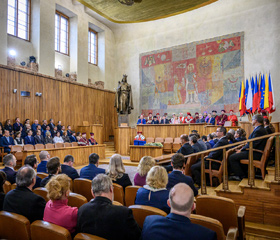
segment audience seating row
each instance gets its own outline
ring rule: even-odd
[[[43,145],[45,144],[39,144],[33,145],[29,144],[21,146],[19,145],[13,145],[11,149],[11,153],[26,151],[31,150],[49,149],[58,148],[69,147],[73,147],[78,146],[78,143],[76,142],[72,142],[74,143],[56,143],[54,144],[50,143]]]
[[[174,139],[170,137],[164,138],[166,139],[159,137],[155,138],[151,137],[147,137],[146,139],[146,143],[162,143],[163,145],[163,150],[164,152],[168,152],[173,153],[171,152],[176,152],[182,147],[181,142],[179,137]]]

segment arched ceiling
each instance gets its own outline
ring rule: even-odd
[[[135,3],[131,6],[127,6],[122,4],[117,0],[76,0],[91,9],[102,16],[113,22],[118,23],[130,23],[150,21],[175,15],[196,9],[212,3],[219,0],[141,0],[135,0]]]

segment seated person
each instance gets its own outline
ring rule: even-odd
[[[37,130],[36,133],[35,138],[34,136],[35,142],[35,144],[45,144],[45,139],[44,138],[41,134],[41,130]]]
[[[57,131],[61,131],[62,129],[61,121],[58,121],[57,126],[56,124],[57,130]]]
[[[201,139],[199,134],[197,132],[195,135],[197,138],[197,142],[200,146],[200,150],[202,151],[206,151],[207,150],[207,146],[203,140]]]
[[[68,136],[71,136],[73,131],[71,130],[71,126],[69,124],[67,127],[67,132]]]
[[[242,141],[247,140],[246,135],[246,133],[244,129],[240,128],[241,129],[237,129],[234,136],[235,137],[235,141],[238,142]]]
[[[47,120],[43,120],[42,123],[41,128],[42,126],[43,134],[44,132],[47,128],[48,124],[47,125]]]
[[[76,207],[71,207],[67,205],[68,201],[68,197],[70,193],[70,183],[67,175],[63,174],[58,174],[60,175],[55,176],[47,183],[46,188],[48,192],[48,196],[50,200],[46,203],[43,220],[63,227],[67,229],[71,234],[74,234],[76,229],[78,208]]]
[[[50,158],[50,154],[46,151],[41,151],[39,155],[40,161],[42,161],[38,164],[37,171],[38,172],[48,173],[47,172],[47,163]]]
[[[210,125],[210,122],[212,117],[211,113],[208,113],[206,118],[205,119],[205,123],[207,123],[207,125]]]
[[[146,124],[151,124],[153,120],[152,112],[149,112],[148,116],[146,120]]]
[[[71,136],[69,136],[70,142],[72,143],[73,142],[77,142],[76,133],[73,131]]]
[[[4,135],[0,140],[0,146],[3,147],[4,147],[4,152],[6,153],[10,153],[12,145],[15,145],[14,140],[11,136],[10,138],[10,132],[8,130],[4,130]]]
[[[106,239],[115,240],[136,240],[140,239],[141,231],[132,214],[132,210],[126,207],[122,206],[116,206],[112,204],[113,198],[113,188],[111,179],[107,175],[103,174],[98,174],[92,181],[92,194],[94,199],[87,203],[81,206],[78,211],[78,215],[77,228],[78,232],[86,233],[98,236]]]
[[[160,123],[161,124],[169,124],[170,123],[169,119],[166,118],[166,115],[163,115],[161,120]]]
[[[134,185],[138,186],[142,186],[146,185],[146,178],[147,174],[151,168],[155,165],[155,159],[149,156],[145,156],[143,157],[142,157],[137,168],[137,173],[135,174],[134,181]]]
[[[173,124],[180,124],[180,120],[179,120],[178,116],[175,115],[171,122]]]
[[[207,151],[208,150],[212,148],[211,144],[207,141],[207,137],[204,135],[200,138],[203,140],[207,147]]]
[[[212,115],[209,121],[210,124],[212,125],[216,125],[216,123],[219,119],[220,118],[216,115],[217,113],[216,109],[215,111],[214,109],[212,112]]]
[[[213,134],[212,135],[211,133],[207,135],[207,141],[210,143],[211,147],[212,148],[213,148],[215,144]]]
[[[193,179],[189,176],[184,175],[183,173],[185,166],[186,159],[184,157],[181,153],[177,153],[173,155],[171,159],[171,164],[173,168],[173,170],[172,172],[168,174],[168,180],[167,189],[169,190],[179,183],[185,183],[190,186],[194,193],[194,197],[198,195],[198,191],[195,187],[194,184]]]
[[[53,129],[54,130],[51,130],[52,137],[54,138],[57,134],[58,131],[59,133],[61,132],[57,130],[57,129],[56,125]],[[61,137],[61,134],[60,135]]]
[[[13,126],[11,124],[11,120],[9,119],[7,119],[4,125],[4,129],[9,131],[9,133],[12,133],[13,129]],[[18,132],[20,130],[19,128]]]
[[[180,115],[179,119],[180,123],[185,123],[185,118],[183,114],[184,113],[180,113]]]
[[[45,144],[51,143],[52,144],[54,144],[54,141],[51,135],[50,131],[48,131],[47,133],[46,131]]]
[[[69,136],[68,136],[66,131],[65,130],[62,134],[62,139],[64,143],[71,143]]]
[[[228,117],[228,121],[231,121],[232,122],[232,126],[237,126],[237,122],[238,122],[237,116],[233,114],[233,110],[230,110],[230,115]]]
[[[27,135],[24,139],[24,141],[25,145],[30,144],[31,145],[35,145],[35,140],[33,136],[32,137],[33,133],[32,130],[27,130]]]
[[[271,124],[270,123],[269,119],[268,118],[264,118],[264,127],[266,130],[268,134],[270,134],[275,133],[275,129],[273,125]]]
[[[93,145],[97,145],[98,144],[96,140],[94,138],[94,133],[91,132],[90,135],[91,137],[89,139],[90,144]]]
[[[61,173],[64,173],[65,174],[73,180],[76,178],[79,178],[79,175],[76,169],[74,168],[73,167],[74,161],[74,157],[71,155],[66,155],[64,159],[64,163],[61,166]]]
[[[24,165],[28,165],[35,170],[37,169],[38,163],[36,156],[37,155],[31,155],[27,156],[24,162]],[[41,181],[42,180],[36,173],[36,182],[34,186],[33,185],[33,189],[38,188],[36,187],[40,187]]]
[[[61,136],[60,137],[60,132],[56,132],[56,135],[53,139],[54,143],[64,143],[64,142]]]
[[[78,144],[80,146],[89,146],[90,144],[90,143],[87,138],[86,133],[87,132],[83,132],[82,135],[83,136],[79,139]]]
[[[109,163],[107,171],[107,175],[110,177],[113,182],[122,186],[124,191],[127,186],[131,186],[132,184],[128,174],[125,173],[125,169],[122,160],[121,155],[117,154],[114,154],[111,158]]]
[[[159,124],[159,120],[158,120],[157,116],[154,116],[152,121],[151,124]]]
[[[4,201],[3,210],[6,211],[19,214],[25,216],[31,223],[37,220],[42,220],[44,212],[46,202],[45,202],[44,198],[32,192],[33,187],[36,183],[36,173],[34,169],[27,165],[20,168],[17,173],[16,180],[17,185],[16,189],[9,191],[6,195]]]
[[[6,183],[7,178],[6,173],[4,171],[0,171],[0,211],[4,210],[3,209],[3,205],[5,197],[4,188],[3,188],[5,181]]]
[[[21,136],[21,132],[19,131],[15,133],[14,143],[15,145],[24,146],[24,141],[22,137]]]
[[[216,144],[219,140],[217,137],[217,135],[215,131],[214,133],[212,133],[214,144]],[[213,147],[214,147],[214,146],[213,145]]]
[[[38,120],[34,120],[34,122],[31,127],[31,129],[34,133],[35,132],[37,131],[37,127],[40,125]]]
[[[134,140],[141,141],[145,141],[145,137],[146,136],[142,135],[142,131],[138,131],[136,136],[135,136]]]
[[[197,142],[197,138],[195,134],[191,134],[189,138],[191,147],[193,148],[194,152],[194,153],[198,153],[198,152],[202,151],[201,148],[200,144]]]
[[[159,166],[155,166],[150,169],[150,170],[147,175],[146,181],[147,185],[145,185],[137,191],[135,202],[136,205],[143,205],[155,207],[160,209],[168,213],[170,212],[170,208],[167,204],[168,196],[169,192],[166,188],[166,186],[168,182],[168,176],[166,171],[163,167]]]
[[[173,240],[177,239],[200,240],[216,240],[217,238],[215,232],[200,225],[195,224],[191,223],[190,218],[191,213],[195,208],[193,191],[189,186],[183,183],[179,183],[172,188],[169,195],[168,204],[171,209],[170,213],[166,217],[155,215],[147,216],[144,222],[142,233],[142,240]]]
[[[193,116],[192,118],[190,111],[189,113],[188,111],[187,116],[185,119],[185,123],[190,124],[191,123],[195,123],[194,118],[193,120]]]
[[[54,124],[54,120],[52,119],[49,120],[50,123],[47,125],[49,126],[51,131],[53,131],[55,126]]]
[[[12,184],[14,184],[16,181],[16,176],[17,172],[13,169],[16,167],[16,161],[17,161],[14,155],[12,154],[7,154],[7,155],[3,157],[3,163],[5,167],[1,171],[5,172],[7,177],[7,181],[8,181]]]
[[[47,127],[46,125],[46,130],[43,130],[43,136],[46,137],[47,136],[47,132],[48,134],[49,132],[52,137],[52,133],[49,125]]]
[[[200,118],[196,119],[196,123],[205,123],[205,119],[201,113],[199,113],[199,117]]]
[[[239,161],[243,159],[248,159],[249,153],[248,149],[249,147],[249,143],[248,143],[241,149],[236,149],[236,153],[233,154],[229,156],[228,160],[229,164],[229,172],[232,176],[229,177],[230,180],[234,180],[241,181],[246,175],[246,174],[243,170],[242,165]],[[253,132],[251,134],[248,139],[251,139],[267,135],[267,131],[265,129],[263,125],[263,116],[262,116],[258,114],[252,117],[252,124],[254,128]],[[267,138],[263,139],[259,140],[253,141],[253,149],[257,149],[263,151],[265,147],[267,140]],[[254,151],[253,152],[253,159],[256,160],[260,160],[262,156],[262,153]]]
[[[57,157],[53,157],[52,159],[51,157],[47,163],[47,170],[49,175],[41,181],[40,187],[45,187],[46,185],[52,177],[60,173],[61,172],[61,168],[60,159]]]
[[[219,120],[217,121],[217,125],[224,126],[225,122],[228,121],[228,118],[226,114],[225,115],[226,111],[225,110],[221,110],[221,115],[219,116]]]
[[[144,115],[142,114],[141,113],[140,118],[139,120],[138,118],[137,125],[140,124],[146,124],[146,120],[144,119]]]
[[[89,165],[82,168],[80,172],[80,176],[81,178],[85,178],[91,180],[97,175],[101,173],[105,174],[105,170],[101,168],[98,168],[99,162],[99,155],[95,153],[93,153],[89,155]]]
[[[77,132],[76,137],[78,143],[79,141],[82,137],[82,134],[79,132]]]
[[[180,139],[182,146],[177,152],[178,153],[182,153],[184,155],[188,155],[194,153],[194,149],[192,147],[189,143],[189,139],[188,135],[184,134],[180,136]]]
[[[227,132],[226,136],[227,140],[228,138],[229,144],[232,144],[236,142],[236,141],[233,134],[229,132]]]

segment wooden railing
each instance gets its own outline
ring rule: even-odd
[[[274,181],[279,184],[280,184],[280,141],[279,137],[276,137],[277,136],[280,136],[280,132],[276,133],[262,136],[262,137],[255,138],[231,144],[216,148],[214,148],[204,151],[184,156],[186,158],[194,156],[202,158],[201,159],[201,194],[207,194],[206,186],[205,167],[204,156],[207,156],[210,152],[219,150],[223,150],[223,162],[224,160],[223,169],[223,185],[222,190],[225,191],[229,191],[228,180],[228,165],[226,157],[226,149],[242,145],[249,143],[249,154],[248,161],[249,159],[248,170],[248,186],[253,187],[255,186],[255,172],[253,162],[253,142],[257,140],[266,139],[267,139],[272,136],[275,136],[276,138],[275,141],[275,174]]]

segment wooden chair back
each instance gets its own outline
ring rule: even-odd
[[[23,154],[23,147],[18,145],[13,145],[11,148],[11,152],[15,157],[17,161],[17,167],[21,167],[22,166]]]
[[[72,144],[72,147],[75,147],[79,145],[77,144],[79,143],[75,142],[70,143]]]
[[[36,144],[35,147],[36,150],[44,149],[45,147],[45,145],[43,144]]]
[[[55,147],[55,145],[51,143],[47,143],[49,144],[45,144],[45,148],[48,149],[54,149]]]
[[[145,220],[146,217],[150,215],[160,215],[165,217],[167,214],[163,211],[157,208],[149,206],[139,205],[133,205],[128,207],[131,209],[132,209],[134,218],[140,227],[143,228],[143,224]]]
[[[124,194],[123,187],[121,185],[114,183],[113,183],[114,199],[116,201],[122,204],[123,205],[125,205],[124,198]]]
[[[63,148],[64,147],[64,143],[55,143],[55,148]]]
[[[174,138],[174,140],[172,148],[173,152],[177,152],[181,147],[182,146],[180,138]]]
[[[197,156],[190,156],[189,158],[188,156],[185,166],[185,175],[190,176],[192,176],[191,170],[191,166],[197,162]]]
[[[164,143],[173,143],[173,139],[174,138],[168,137],[164,139]]]
[[[24,145],[23,148],[24,151],[33,150],[34,150],[34,146],[30,144],[26,144],[28,145]]]
[[[87,197],[85,197],[81,195],[76,193],[70,192],[70,194],[68,198],[68,205],[72,207],[76,207],[79,208],[84,204],[88,202],[86,198]]]
[[[87,198],[88,203],[93,197],[91,193],[91,183],[93,182],[87,179],[81,178],[75,178],[73,184],[73,190],[74,192],[79,194]]]
[[[11,189],[11,183],[10,182],[6,180],[3,186],[4,193],[7,194]]]
[[[73,181],[68,175],[68,179],[70,183],[70,191],[73,192]]]
[[[173,143],[181,143],[180,137],[177,137],[176,139],[175,137]]]
[[[147,137],[146,139],[146,143],[154,143],[155,139],[152,137]]]
[[[72,147],[72,144],[70,143],[66,143],[68,142],[64,143],[64,147]]]
[[[37,172],[37,176],[41,178],[41,179],[45,179],[44,178],[48,177],[48,174],[43,172]]]
[[[74,240],[106,240],[106,239],[93,235],[84,233],[78,233],[74,238]]]
[[[62,227],[48,222],[37,220],[31,224],[31,239],[42,240],[72,240],[72,238],[70,232],[66,229]]]
[[[44,198],[46,202],[49,201],[48,194],[48,193],[47,189],[42,187],[37,187],[39,188],[35,188],[33,191],[34,193]]]
[[[164,143],[164,139],[160,137],[156,137],[158,138],[155,138],[155,143],[162,143],[163,144]]]
[[[128,207],[135,204],[136,195],[139,188],[141,188],[141,186],[127,186],[125,189],[125,205]]]
[[[29,220],[25,217],[21,215],[4,211],[0,211],[0,238],[3,239],[9,239],[13,240],[14,239],[29,240],[31,239],[30,228],[30,224]]]
[[[217,240],[224,240],[226,239],[226,235],[225,237],[223,226],[218,220],[200,215],[196,214],[191,214],[191,215],[190,219],[192,223],[200,225],[212,230],[212,231],[216,232],[217,238]]]
[[[17,185],[16,183],[15,183],[11,185],[11,190],[12,190],[16,189]]]
[[[11,149],[11,153],[14,152],[22,152],[23,151],[23,147],[19,145],[12,145]]]
[[[122,204],[117,201],[113,201],[113,205],[119,206],[123,206],[123,204]]]

